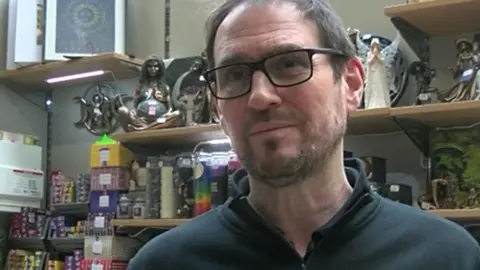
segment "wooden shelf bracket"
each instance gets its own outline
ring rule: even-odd
[[[393,120],[418,149],[423,155],[426,159],[430,159],[430,135],[431,129],[425,125],[421,123],[411,119],[406,119],[395,117],[393,117]]]

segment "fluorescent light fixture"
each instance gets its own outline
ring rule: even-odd
[[[50,78],[46,80],[47,83],[52,84],[57,83],[74,80],[86,78],[96,76],[100,76],[106,73],[105,72],[104,70],[96,70],[98,71],[94,71],[69,75],[58,77]]]
[[[227,139],[217,139],[211,140],[204,142],[207,144],[216,144],[214,145],[221,144],[230,144],[231,142],[229,138],[225,138]]]

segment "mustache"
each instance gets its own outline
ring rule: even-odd
[[[278,121],[296,123],[301,123],[305,120],[298,114],[292,110],[285,108],[275,108],[273,109],[268,109],[260,111],[251,111],[247,112],[246,119],[243,126],[243,129],[245,133],[244,135],[247,135],[254,125],[271,121]]]

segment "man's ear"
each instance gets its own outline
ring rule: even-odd
[[[346,83],[347,88],[345,93],[346,97],[347,113],[349,114],[357,110],[358,107],[361,103],[364,88],[365,78],[364,69],[361,62],[360,58],[356,57],[348,60],[345,67],[344,80]]]

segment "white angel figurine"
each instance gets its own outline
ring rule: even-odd
[[[356,44],[364,66],[366,77],[366,85],[364,91],[364,105],[365,109],[369,109],[390,107],[391,103],[390,93],[397,91],[394,81],[395,72],[392,66],[395,60],[395,56],[397,52],[400,39],[400,35],[397,31],[397,36],[393,42],[388,46],[382,49],[378,38],[373,38],[369,46],[367,46],[357,34]]]

